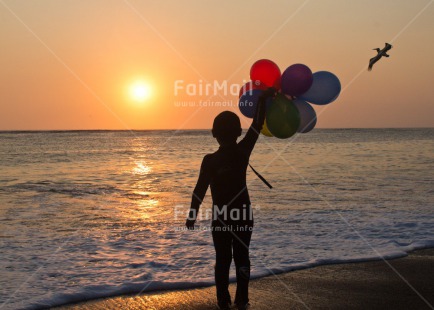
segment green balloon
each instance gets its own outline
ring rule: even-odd
[[[296,133],[300,123],[300,119],[299,112],[291,100],[286,97],[285,95],[278,93],[271,104],[267,110],[266,115],[266,120],[267,126],[270,132],[276,137],[282,139],[288,138]]]

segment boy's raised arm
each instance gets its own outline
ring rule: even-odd
[[[276,89],[270,88],[264,92],[259,98],[254,117],[251,125],[246,135],[241,143],[247,148],[251,151],[254,146],[262,128],[265,120],[266,110],[266,102],[269,97],[273,97],[276,93]]]
[[[262,128],[265,120],[266,110],[266,102],[269,97],[274,97],[276,93],[276,89],[272,88],[270,88],[263,92],[263,93],[259,98],[258,103],[253,121],[251,126],[258,130],[258,135]]]

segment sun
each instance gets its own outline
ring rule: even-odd
[[[129,88],[129,95],[131,99],[137,102],[144,102],[151,97],[152,93],[149,83],[139,80],[141,81],[136,81],[131,84]]]

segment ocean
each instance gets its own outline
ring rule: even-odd
[[[218,146],[209,131],[189,130],[183,131],[88,131],[0,132],[0,309],[39,309],[88,299],[164,289],[186,288],[213,284],[214,254],[208,220],[200,220],[196,231],[182,230],[203,156],[216,150]],[[251,245],[252,278],[325,264],[361,261],[405,256],[409,251],[434,246],[434,129],[316,129],[311,132],[283,140],[261,136],[252,154],[251,165],[274,186],[270,190],[249,169],[248,184],[254,212],[255,224]],[[212,203],[208,192],[201,209],[209,212]]]

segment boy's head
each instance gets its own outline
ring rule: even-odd
[[[214,120],[213,125],[212,131],[213,137],[215,137],[220,144],[225,143],[236,142],[237,138],[241,136],[242,130],[240,120],[238,116],[234,113],[229,111],[224,111],[217,115]]]

